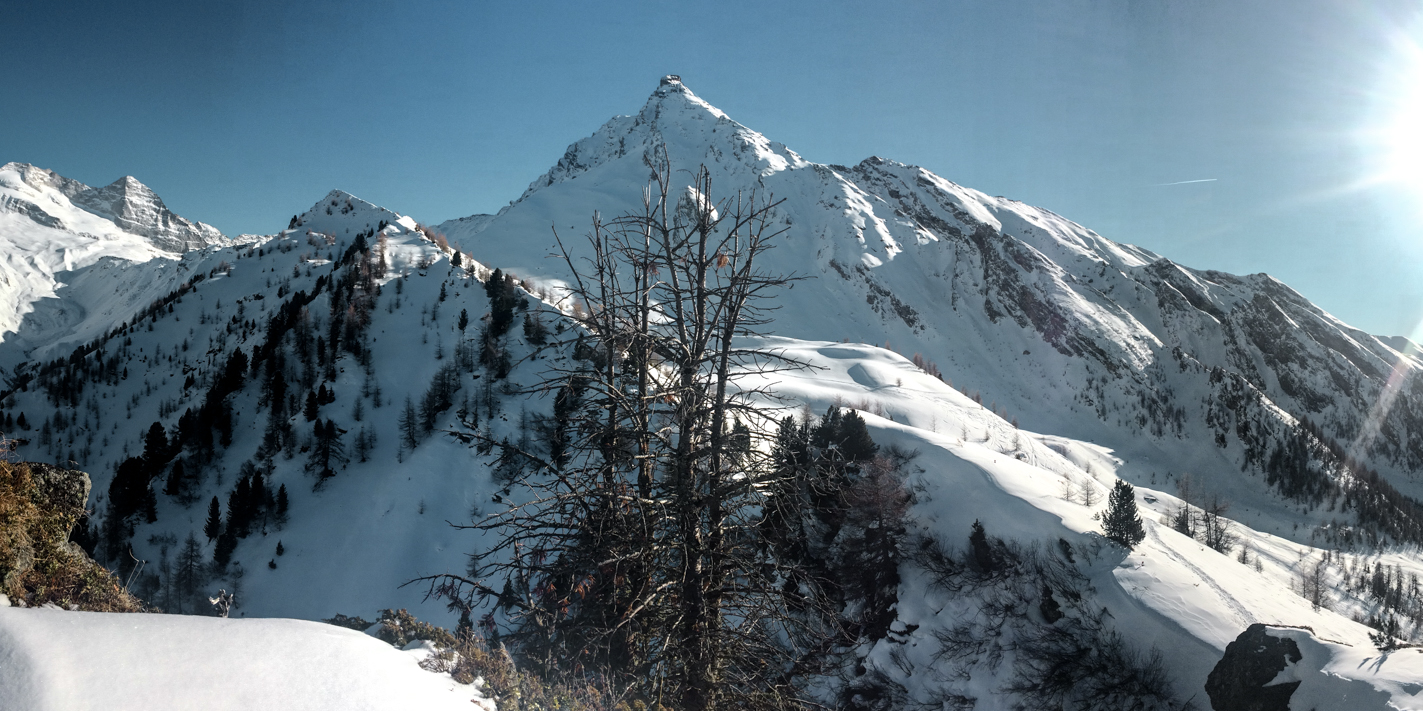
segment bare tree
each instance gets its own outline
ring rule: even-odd
[[[575,259],[559,237],[560,254],[574,274],[567,308],[579,322],[576,367],[555,368],[543,379],[542,390],[558,394],[566,435],[545,437],[565,448],[560,458],[498,442],[524,459],[530,498],[469,527],[494,532],[497,544],[473,556],[469,574],[428,577],[431,593],[466,609],[493,602],[508,615],[508,638],[535,665],[606,669],[634,697],[691,711],[722,707],[779,708],[797,698],[797,662],[806,658],[813,625],[786,607],[778,586],[788,577],[755,532],[768,482],[774,475],[760,442],[770,421],[754,400],[769,395],[736,383],[746,375],[803,366],[779,355],[744,345],[769,316],[767,297],[794,278],[762,271],[757,260],[785,230],[772,224],[778,202],[752,194],[714,201],[711,175],[702,167],[686,189],[675,190],[666,153],[647,162],[652,174],[640,210],[607,223],[593,215],[587,259]]]
[[[1230,521],[1223,516],[1229,509],[1229,503],[1218,494],[1212,493],[1203,500],[1201,505],[1200,524],[1199,531],[1202,535],[1202,542],[1208,547],[1222,553],[1228,553],[1235,543],[1237,539]]]
[[[1301,596],[1310,601],[1314,610],[1329,609],[1329,593],[1330,587],[1326,578],[1328,565],[1326,559],[1322,557],[1312,565],[1302,565],[1300,576],[1300,588]]]

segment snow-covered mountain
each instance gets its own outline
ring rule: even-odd
[[[0,340],[7,344],[0,367],[13,367],[36,348],[61,341],[86,340],[131,316],[135,311],[192,276],[192,251],[234,243],[211,226],[172,214],[157,195],[130,175],[96,189],[42,168],[13,162],[0,166],[0,292]]]
[[[334,190],[276,234],[176,253],[134,229],[180,221],[138,217],[162,212],[160,200],[112,201],[145,192],[127,185],[96,191],[40,169],[10,163],[0,170],[2,277],[17,314],[0,325],[0,429],[22,439],[22,459],[75,462],[95,479],[93,534],[124,544],[95,549],[149,599],[175,611],[194,609],[171,573],[190,534],[209,560],[221,545],[203,533],[213,498],[230,527],[235,508],[248,518],[214,587],[241,588],[235,615],[322,618],[403,606],[448,625],[454,616],[403,583],[419,575],[463,570],[481,535],[448,527],[490,513],[510,497],[497,453],[440,431],[473,427],[492,440],[529,438],[552,409],[550,398],[531,390],[548,367],[577,357],[570,344],[539,348],[516,327],[508,337],[509,377],[471,363],[471,340],[491,305],[484,286],[495,266],[521,279],[520,311],[556,334],[573,334],[556,298],[568,276],[554,252],[552,225],[576,253],[595,210],[610,218],[639,205],[652,159],[665,150],[678,177],[706,164],[716,198],[774,196],[784,234],[762,263],[771,271],[808,277],[778,295],[766,345],[815,367],[758,382],[793,410],[860,409],[876,441],[918,453],[911,476],[916,532],[960,543],[976,518],[996,537],[1060,548],[1083,585],[1078,607],[1109,607],[1115,630],[1141,649],[1159,648],[1182,700],[1199,692],[1225,647],[1251,623],[1296,627],[1307,659],[1292,669],[1322,700],[1353,692],[1361,707],[1423,708],[1412,692],[1423,671],[1414,655],[1377,653],[1361,620],[1385,614],[1375,583],[1423,606],[1412,576],[1423,575],[1415,547],[1364,544],[1423,540],[1417,504],[1400,493],[1422,492],[1423,429],[1416,345],[1353,330],[1266,274],[1241,277],[1183,267],[1142,249],[1112,241],[1050,212],[955,185],[923,169],[873,157],[853,167],[816,164],[731,119],[669,78],[636,115],[615,118],[579,142],[505,210],[423,228],[411,218]],[[1020,698],[1003,692],[1012,664],[945,662],[937,643],[975,611],[973,597],[948,595],[925,571],[907,568],[896,613],[903,632],[865,647],[862,658],[920,703],[975,697],[981,708],[1009,708]],[[1165,525],[1183,475],[1232,502],[1238,540],[1227,556]],[[1136,483],[1148,539],[1130,555],[1102,545],[1097,514],[1116,477]],[[125,462],[149,450],[154,426],[182,445],[142,487],[153,507],[119,483]],[[1330,593],[1318,609],[1298,593],[1302,571],[1318,568]],[[105,519],[117,495],[136,506],[122,526]],[[342,444],[327,473],[316,463],[324,437]],[[285,490],[285,522],[275,504]]]
[[[553,226],[576,251],[595,210],[608,219],[637,208],[648,176],[646,161],[665,151],[675,172],[708,166],[716,199],[773,195],[787,233],[765,260],[772,269],[814,278],[777,298],[780,308],[767,330],[781,336],[875,343],[934,362],[945,378],[1025,427],[1109,445],[1127,460],[1122,475],[1144,485],[1185,470],[1250,511],[1295,523],[1299,504],[1311,510],[1305,537],[1318,525],[1352,522],[1320,506],[1327,498],[1319,470],[1265,473],[1276,449],[1318,442],[1298,425],[1306,419],[1406,494],[1423,495],[1423,383],[1417,351],[1404,339],[1382,339],[1347,326],[1268,274],[1242,276],[1187,268],[1146,250],[1107,239],[1052,212],[957,185],[922,168],[874,157],[852,167],[817,164],[733,120],[670,78],[655,91],[638,114],[616,117],[569,148],[557,164],[498,214],[448,222],[437,227],[480,259],[536,281],[567,278],[561,260],[546,258],[554,251]],[[1324,467],[1335,482],[1351,478]],[[1307,478],[1311,487],[1280,484]]]

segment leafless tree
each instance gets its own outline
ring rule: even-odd
[[[771,472],[761,440],[770,429],[765,409],[754,404],[770,395],[736,381],[748,375],[805,366],[746,342],[769,317],[768,297],[795,277],[764,272],[757,260],[784,231],[773,219],[779,202],[752,194],[714,201],[712,176],[703,167],[685,189],[676,189],[666,153],[646,162],[652,173],[639,210],[608,222],[593,215],[587,258],[575,258],[559,237],[560,255],[574,274],[566,308],[578,320],[579,366],[550,369],[542,385],[563,412],[547,426],[563,430],[544,439],[568,444],[564,457],[512,447],[526,464],[530,498],[469,527],[493,532],[498,543],[474,556],[468,574],[427,577],[431,592],[464,607],[494,602],[507,614],[509,638],[534,664],[605,670],[636,698],[692,711],[714,708],[779,708],[794,703],[799,692],[798,675],[825,650],[817,616],[787,608],[779,588],[788,576],[755,531]]]

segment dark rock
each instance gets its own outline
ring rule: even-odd
[[[1250,626],[1228,645],[1222,658],[1208,676],[1205,688],[1214,711],[1288,711],[1290,698],[1301,682],[1293,681],[1267,686],[1288,664],[1298,662],[1302,656],[1297,644],[1293,639],[1275,637],[1268,634],[1266,626],[1258,623]]]
[[[80,471],[63,469],[47,464],[31,462],[27,464],[30,470],[35,490],[33,497],[36,505],[67,516],[77,517],[83,513],[92,487],[91,481],[87,473]]]

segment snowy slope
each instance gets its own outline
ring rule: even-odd
[[[1307,663],[1348,687],[1352,678],[1391,695],[1399,708],[1420,708],[1412,693],[1423,672],[1416,649],[1378,654],[1360,622],[1380,609],[1350,587],[1362,566],[1396,566],[1401,577],[1423,574],[1415,549],[1331,551],[1329,609],[1315,610],[1296,592],[1301,571],[1325,554],[1315,534],[1347,512],[1282,497],[1262,474],[1259,456],[1307,417],[1350,446],[1360,431],[1377,435],[1356,448],[1407,489],[1417,447],[1417,362],[1406,339],[1380,340],[1349,328],[1266,275],[1243,277],[1187,269],[1032,207],[957,186],[919,168],[872,158],[853,168],[814,164],[732,120],[675,82],[660,87],[638,115],[616,118],[580,142],[501,214],[451,221],[436,228],[465,250],[460,268],[407,217],[335,190],[298,218],[296,227],[242,245],[189,252],[176,261],[127,232],[96,240],[64,228],[96,216],[89,211],[45,212],[12,202],[0,219],[0,235],[38,255],[12,262],[16,283],[35,284],[29,303],[66,305],[46,320],[33,315],[0,343],[0,365],[17,364],[0,394],[0,412],[28,419],[22,459],[75,462],[93,475],[98,513],[118,462],[143,450],[143,435],[155,421],[172,433],[184,411],[198,406],[235,348],[251,354],[264,343],[268,321],[298,294],[318,294],[305,308],[313,339],[331,324],[331,285],[357,235],[373,231],[386,271],[373,298],[365,357],[342,352],[330,366],[289,354],[284,376],[297,399],[321,385],[335,394],[318,412],[341,430],[350,461],[319,487],[304,467],[313,426],[296,408],[287,415],[302,444],[270,462],[269,486],[286,485],[292,513],[285,527],[269,521],[238,542],[231,565],[207,587],[241,588],[234,616],[322,618],[400,606],[447,626],[453,616],[404,582],[419,575],[462,570],[480,538],[448,527],[496,511],[504,492],[490,471],[496,456],[439,433],[405,448],[398,433],[403,404],[420,398],[490,308],[480,283],[494,266],[525,279],[535,294],[567,277],[552,252],[551,223],[575,249],[594,209],[613,216],[638,201],[648,173],[642,157],[665,147],[676,169],[709,165],[716,196],[755,191],[786,199],[777,215],[790,230],[765,261],[771,270],[814,277],[781,294],[768,348],[783,349],[817,368],[766,384],[793,410],[803,404],[818,413],[833,403],[864,410],[877,441],[918,451],[915,516],[921,531],[961,543],[974,519],[982,519],[992,535],[1031,544],[1066,539],[1085,555],[1080,569],[1121,631],[1142,648],[1161,648],[1183,697],[1197,694],[1224,646],[1249,624],[1308,625],[1316,632]],[[202,531],[209,499],[227,500],[242,472],[265,467],[259,449],[270,410],[254,372],[231,397],[233,437],[210,461],[187,460],[200,472],[195,502],[157,494],[156,521],[135,526],[132,553],[147,564],[133,584],[153,602],[189,612],[165,588],[180,543],[191,532],[213,553]],[[461,413],[478,412],[487,436],[517,438],[550,403],[520,391],[567,350],[536,351],[510,334],[514,368],[506,387],[481,370],[462,374],[454,406],[438,417],[437,429],[456,428]],[[922,697],[951,689],[934,660],[934,635],[966,612],[909,569],[899,621],[919,626],[906,653],[881,642],[868,658]],[[1251,565],[1211,550],[1159,523],[1177,506],[1175,482],[1183,471],[1230,500]],[[1093,507],[1070,493],[1092,488],[1099,503],[1118,476],[1137,484],[1148,540],[1125,558],[1101,544]],[[1009,705],[1003,670],[976,668],[965,693]],[[84,190],[54,176],[23,188],[29,206]],[[64,274],[63,250],[33,247],[67,240],[76,254],[104,254]],[[929,376],[893,350],[863,344],[883,344],[936,361],[946,381]],[[353,442],[367,432],[376,438],[367,462],[356,461]],[[551,327],[559,322],[555,309],[527,298]],[[455,325],[463,309],[473,325],[463,335]],[[172,293],[162,309],[138,311]]]
[[[609,219],[637,207],[649,173],[644,160],[665,150],[679,176],[706,164],[718,199],[755,194],[785,200],[777,211],[787,234],[763,262],[772,271],[814,278],[777,298],[780,309],[768,331],[783,336],[883,344],[906,355],[921,353],[957,386],[972,391],[1030,428],[1110,445],[1127,461],[1123,475],[1137,484],[1185,469],[1244,508],[1272,517],[1293,531],[1299,503],[1309,510],[1304,536],[1340,517],[1310,501],[1283,502],[1260,473],[1274,447],[1295,435],[1299,421],[1310,420],[1409,495],[1423,495],[1423,392],[1418,359],[1400,340],[1382,340],[1347,326],[1268,275],[1237,276],[1182,267],[1143,249],[1116,243],[1050,212],[957,185],[921,168],[872,157],[853,167],[816,164],[726,116],[675,80],[660,85],[637,115],[616,117],[569,150],[515,202],[472,230],[445,223],[453,240],[485,262],[540,282],[558,283],[568,276],[554,252],[553,225],[576,252],[595,210]]]
[[[289,418],[303,444],[311,438],[313,425],[300,414],[304,383],[327,386],[336,396],[319,414],[340,426],[349,463],[317,492],[302,449],[275,458],[269,480],[272,489],[284,484],[290,493],[291,520],[283,529],[271,524],[241,540],[225,579],[211,584],[242,589],[233,616],[287,616],[321,620],[339,613],[373,615],[376,609],[408,607],[428,619],[452,626],[454,620],[440,605],[422,605],[424,589],[400,586],[415,576],[460,569],[477,540],[446,525],[490,510],[497,489],[488,471],[495,454],[482,454],[448,437],[431,437],[413,451],[400,447],[396,427],[405,397],[418,402],[438,370],[453,360],[462,309],[475,323],[464,336],[471,339],[489,304],[479,281],[415,229],[416,221],[335,190],[300,216],[301,225],[253,245],[191,253],[179,263],[200,280],[149,317],[126,316],[103,324],[105,330],[129,321],[131,328],[96,339],[85,360],[101,374],[66,380],[68,368],[47,369],[44,361],[32,361],[16,370],[23,389],[0,395],[0,412],[26,416],[31,428],[6,433],[25,440],[17,455],[26,460],[74,462],[94,478],[93,509],[102,516],[116,465],[128,456],[142,453],[144,432],[156,421],[173,433],[184,411],[201,406],[205,391],[235,348],[249,354],[264,341],[268,320],[298,292],[313,293],[318,282],[336,277],[333,265],[360,232],[380,226],[387,272],[371,313],[369,369],[346,352],[335,367],[335,381],[326,381],[315,361],[288,356],[290,389],[298,403]],[[202,533],[208,500],[217,495],[224,510],[242,467],[255,461],[268,419],[255,376],[233,395],[234,440],[209,463],[186,462],[200,473],[199,489],[189,505],[159,493],[156,523],[139,525],[133,536],[134,552],[148,564],[134,586],[165,609],[193,611],[143,586],[159,584],[188,533],[197,535],[209,557],[213,546]],[[497,436],[518,436],[523,399],[499,396],[494,417],[485,416],[485,429]],[[476,398],[478,382],[464,375],[459,406],[444,414],[438,426],[452,428],[466,400]],[[329,286],[307,308],[318,334],[329,324]],[[537,380],[540,364],[518,364],[512,376],[514,387]],[[364,430],[375,440],[368,462],[357,461],[354,439]],[[77,402],[58,396],[64,382],[81,382]],[[47,441],[42,434],[54,412],[67,420]],[[48,357],[69,357],[73,342],[44,351]],[[537,398],[527,403],[531,413],[549,409]],[[513,344],[515,361],[529,354],[525,345]],[[152,286],[154,299],[170,295],[171,289]],[[94,272],[95,285],[110,283],[102,272]]]
[[[472,685],[460,685],[447,676],[422,670],[417,664],[428,652],[417,644],[404,652],[365,634],[324,624],[293,620],[236,620],[167,615],[95,613],[0,607],[0,707],[12,711],[77,711],[90,709],[158,711],[281,709],[318,711],[493,708]]]
[[[0,287],[0,340],[8,344],[0,368],[10,368],[35,348],[63,340],[86,340],[114,325],[192,276],[192,261],[183,259],[186,252],[232,243],[215,228],[174,215],[152,191],[129,175],[104,188],[92,188],[44,169],[14,162],[0,166]]]
[[[818,412],[835,403],[860,408],[877,443],[919,453],[913,461],[914,517],[922,532],[962,546],[973,520],[982,520],[991,535],[1022,542],[1070,541],[1082,558],[1080,567],[1095,590],[1095,603],[1109,608],[1114,627],[1144,649],[1153,647],[1162,653],[1183,699],[1198,694],[1226,646],[1251,623],[1310,628],[1314,632],[1290,631],[1309,652],[1294,674],[1312,684],[1298,693],[1331,709],[1348,697],[1351,709],[1423,709],[1423,699],[1415,695],[1423,678],[1423,652],[1415,648],[1382,655],[1369,640],[1370,629],[1349,617],[1366,609],[1346,599],[1333,600],[1335,610],[1315,609],[1294,591],[1302,563],[1317,560],[1322,551],[1241,527],[1241,541],[1260,562],[1260,570],[1207,548],[1157,520],[1179,503],[1170,493],[1144,486],[1135,490],[1147,531],[1146,542],[1128,554],[1101,539],[1098,515],[1121,462],[1099,446],[1022,431],[896,354],[875,347],[773,338],[762,345],[813,367],[799,374],[776,374],[775,393]],[[976,709],[1013,708],[1014,696],[1000,691],[1008,673],[982,663],[972,668],[969,682],[960,684],[936,653],[935,634],[975,615],[962,601],[933,588],[923,571],[915,571],[901,586],[898,622],[913,631],[900,640],[885,638],[869,655],[879,667],[907,685],[922,703],[946,689],[980,699]],[[1064,486],[1098,488],[1096,506],[1063,497]],[[1423,574],[1423,562],[1412,554],[1391,560],[1415,574]],[[763,385],[751,378],[742,387]]]

